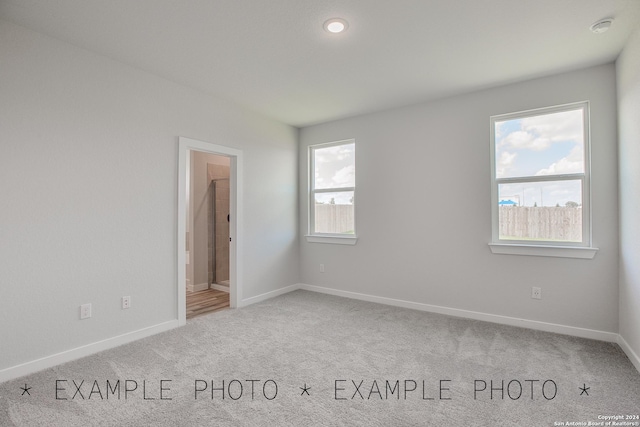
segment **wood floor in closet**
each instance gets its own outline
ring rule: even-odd
[[[229,293],[214,289],[208,289],[203,291],[191,292],[187,292],[186,299],[186,318],[189,319],[199,315],[210,313],[220,310],[225,309],[229,307]]]

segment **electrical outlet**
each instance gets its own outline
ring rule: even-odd
[[[123,296],[122,299],[122,309],[129,309],[131,306],[131,297],[129,296]]]
[[[531,297],[534,299],[542,299],[541,290],[541,288],[539,287],[532,287],[532,293]]]
[[[320,273],[324,273],[325,272],[325,268],[324,264],[320,264],[320,269],[319,267]]]
[[[80,319],[86,319],[91,317],[92,315],[92,307],[91,303],[87,303],[89,304],[84,304],[80,306]]]

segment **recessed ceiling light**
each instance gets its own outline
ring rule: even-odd
[[[325,30],[331,33],[340,33],[344,31],[348,28],[348,24],[346,20],[339,18],[333,18],[326,21],[323,26]]]
[[[606,32],[611,26],[613,21],[613,18],[608,18],[597,21],[596,23],[595,23],[591,25],[590,30],[595,33],[598,34]]]

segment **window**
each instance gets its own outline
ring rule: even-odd
[[[328,144],[314,145],[309,148],[310,162],[310,182],[309,237],[316,237],[316,239],[307,239],[314,242],[355,244],[355,140],[348,140]]]
[[[492,250],[496,253],[511,253],[589,258],[596,255],[578,251],[545,252],[542,247],[565,248],[588,248],[591,244],[590,226],[589,153],[589,117],[588,102],[572,104],[491,117],[492,203]],[[519,251],[524,247],[534,247],[534,251],[514,252],[513,246]],[[512,248],[505,251],[505,245]]]

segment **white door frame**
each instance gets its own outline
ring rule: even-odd
[[[178,191],[177,258],[177,282],[178,320],[180,325],[186,324],[186,256],[187,192],[187,188],[189,183],[191,150],[230,157],[230,271],[230,308],[237,308],[242,295],[242,259],[240,255],[242,251],[242,176],[243,154],[241,150],[179,136]]]

